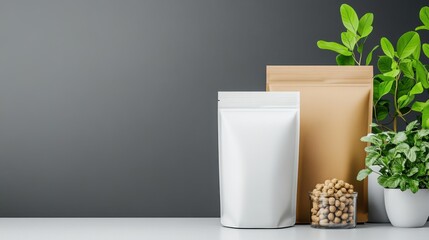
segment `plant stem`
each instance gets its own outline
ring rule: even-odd
[[[393,120],[393,131],[396,132],[397,132],[397,117],[395,116]]]
[[[405,116],[401,113],[402,114],[398,115],[406,124],[408,124],[407,120],[402,116]]]
[[[363,45],[362,48],[362,52],[360,54],[359,61],[359,65],[361,65],[362,58],[363,54]],[[364,38],[363,43],[360,44],[364,45],[368,37],[365,37],[365,40]],[[359,49],[359,46],[358,47]]]
[[[353,59],[357,65],[360,65],[360,62],[357,61],[355,55],[353,51],[352,56]]]
[[[361,65],[362,57],[363,53],[360,53],[359,60],[359,67]]]
[[[394,132],[397,132],[397,118],[398,116],[402,117],[402,113],[401,113],[397,104],[397,103],[398,85],[400,77],[401,74],[399,73],[397,77],[396,75],[395,82],[395,89],[393,102],[394,102],[395,113],[393,119],[393,128]]]
[[[394,130],[384,125],[379,125],[386,130],[391,131],[392,131]]]
[[[409,111],[401,115],[404,116],[410,113],[412,110],[410,109]]]

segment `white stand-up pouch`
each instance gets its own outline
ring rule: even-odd
[[[219,158],[221,214],[221,224],[228,227],[241,228],[278,228],[294,226],[296,217],[296,202],[300,114],[300,92],[218,92],[218,124]]]

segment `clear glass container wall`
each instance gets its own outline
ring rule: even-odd
[[[311,226],[315,228],[352,228],[356,227],[356,216],[357,196],[358,196],[357,192],[342,194],[344,195],[332,194],[316,194],[310,191],[309,195],[310,199],[311,215]]]

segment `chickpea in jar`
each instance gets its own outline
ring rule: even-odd
[[[316,184],[314,189],[309,193],[311,202],[311,226],[318,228],[352,228],[356,226],[356,202],[357,194],[354,190],[353,185],[342,180],[334,178],[326,180],[322,183]]]

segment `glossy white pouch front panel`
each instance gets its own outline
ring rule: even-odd
[[[219,92],[219,109],[218,113],[219,133],[220,192],[221,198],[221,222],[224,226],[240,228],[277,228],[295,225],[296,211],[296,200],[299,134],[299,93],[295,92],[238,92]]]

